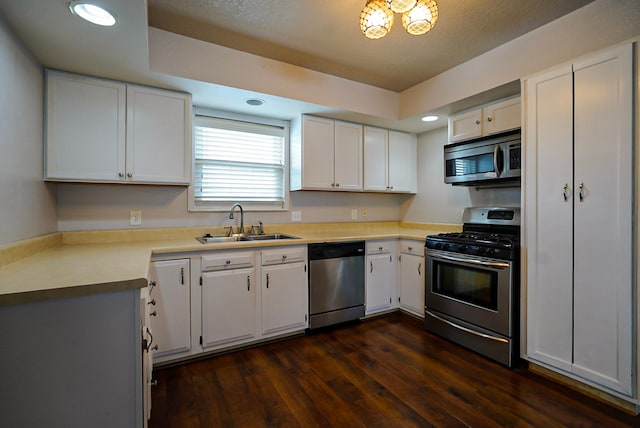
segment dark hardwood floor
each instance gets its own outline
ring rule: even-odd
[[[640,419],[527,371],[524,366],[509,369],[424,331],[420,322],[398,313],[324,331],[159,370],[153,375],[159,381],[152,394],[153,405],[150,428],[179,427],[406,427],[615,427],[640,426]]]

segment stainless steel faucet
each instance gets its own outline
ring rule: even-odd
[[[234,219],[234,211],[237,206],[240,210],[240,215],[241,215],[240,219],[240,223],[239,230],[238,234],[244,234],[244,214],[242,206],[238,203],[237,203],[233,205],[229,214],[229,219]]]

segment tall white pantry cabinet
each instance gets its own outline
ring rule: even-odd
[[[522,81],[525,100],[525,176],[523,181],[524,235],[523,249],[526,277],[526,358],[531,362],[581,381],[618,397],[635,398],[634,306],[634,163],[633,106],[634,92],[633,47],[629,44],[579,59],[569,64],[540,73]]]

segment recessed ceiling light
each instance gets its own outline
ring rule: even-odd
[[[265,101],[261,99],[253,98],[255,99],[248,99],[245,101],[248,105],[255,106],[261,106],[265,104]]]
[[[91,23],[102,26],[112,26],[116,24],[116,19],[114,15],[101,7],[87,2],[77,1],[70,2],[69,8],[73,14]]]
[[[436,121],[438,118],[438,116],[433,115],[429,115],[421,118],[422,121],[429,122]]]

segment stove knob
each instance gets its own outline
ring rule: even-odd
[[[440,243],[435,243],[435,247],[436,249],[440,249],[442,248],[442,244]]]
[[[476,247],[476,251],[478,255],[481,255],[486,253],[486,248],[482,247]]]
[[[443,249],[445,249],[445,250],[449,249],[449,245],[450,244],[446,243],[443,245]]]
[[[462,244],[459,248],[460,252],[464,253],[465,251],[466,253],[467,247],[468,246],[463,245]]]

